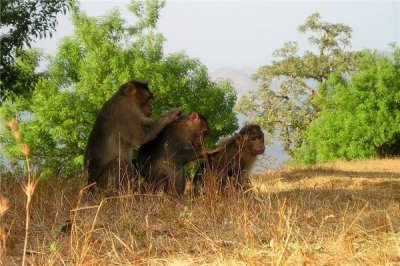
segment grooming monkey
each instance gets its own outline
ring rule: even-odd
[[[154,97],[146,83],[133,80],[122,85],[114,95],[107,101],[103,105],[97,116],[89,137],[85,153],[84,164],[88,174],[88,184],[94,183],[103,190],[114,189],[120,190],[125,188],[131,182],[135,175],[135,170],[132,163],[132,158],[134,147],[140,146],[156,137],[159,132],[167,125],[175,119],[180,113],[180,109],[174,109],[165,115],[155,119],[149,117],[152,113],[151,101]]]

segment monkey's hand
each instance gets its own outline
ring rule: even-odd
[[[174,108],[176,109],[173,109],[166,114],[158,118],[143,117],[141,118],[141,122],[142,126],[147,126],[152,127],[156,125],[161,125],[161,129],[165,127],[168,124],[175,120],[176,117],[179,117],[180,113],[181,115],[181,110],[178,108]]]
[[[171,122],[173,121],[181,115],[181,110],[179,108],[175,108],[171,110],[167,115],[167,116],[170,120]]]
[[[174,121],[177,116],[181,113],[181,110],[177,108],[178,109],[172,109],[170,112],[163,116],[158,118],[159,119],[153,119],[150,121],[142,121],[142,126],[146,126],[149,128],[142,138],[140,145],[142,145],[155,138],[159,133],[164,128],[169,124]]]

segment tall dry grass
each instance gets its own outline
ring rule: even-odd
[[[24,156],[26,164],[26,171],[27,179],[21,182],[22,189],[26,197],[25,214],[25,229],[24,246],[22,254],[22,265],[26,265],[26,259],[28,240],[29,234],[30,212],[30,206],[31,200],[38,182],[39,178],[33,176],[30,165],[29,160],[29,148],[26,144],[21,141],[18,122],[15,118],[7,122],[8,127],[9,127],[16,142],[20,149],[21,154]],[[2,240],[2,249],[0,253],[4,253],[8,236],[9,234],[5,232],[5,227],[2,223],[0,233]],[[2,205],[1,209],[6,209],[0,213],[0,218],[8,208],[6,200],[2,200],[0,203]],[[4,198],[0,189],[0,197]]]
[[[400,263],[400,159],[327,165],[308,168],[272,171],[251,176],[256,189],[253,195],[232,192],[193,197],[189,194],[182,200],[162,194],[147,195],[129,194],[110,198],[86,199],[84,182],[80,183],[75,180],[39,182],[30,202],[29,242],[25,241],[26,198],[18,183],[1,183],[1,190],[9,200],[9,208],[1,218],[2,225],[12,225],[8,233],[6,253],[2,254],[1,261],[4,265],[22,264],[24,250],[24,243],[28,243],[26,250],[26,263],[32,265],[127,265],[150,264],[186,265],[197,264],[225,265],[248,264],[253,265],[274,264],[360,264],[371,265]]]
[[[0,192],[0,256],[4,256],[7,249],[7,245],[6,247],[8,236],[8,231],[4,221],[3,223],[3,217],[5,213],[8,209],[9,208],[8,199],[3,195],[1,191]]]

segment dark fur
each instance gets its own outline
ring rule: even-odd
[[[261,129],[258,125],[247,125],[240,130],[240,132],[222,142],[219,146],[221,150],[208,156],[206,161],[201,164],[193,180],[195,190],[197,194],[207,178],[211,178],[217,182],[217,189],[224,189],[229,183],[233,183],[234,186],[239,189],[248,189],[250,185],[248,179],[248,175],[252,168],[257,156],[263,153],[265,148],[264,143],[264,135]]]
[[[134,147],[139,146],[153,139],[162,129],[179,115],[180,111],[176,109],[171,111],[166,115],[157,119],[153,119],[148,117],[151,113],[151,108],[150,101],[154,98],[146,83],[135,81],[130,81],[120,87],[118,91],[107,101],[104,104],[98,114],[88,140],[85,154],[84,163],[86,169],[88,173],[88,180],[89,184],[96,183],[97,186],[105,190],[110,189],[120,189],[125,186],[131,181],[135,170],[131,162]]]
[[[204,155],[202,145],[203,137],[209,133],[209,127],[205,118],[196,113],[182,116],[176,119],[176,121],[170,124],[153,140],[140,147],[139,151],[138,160],[141,170],[147,184],[153,189],[164,188],[165,191],[173,190],[177,195],[182,196],[185,190],[186,180],[184,172],[184,167],[188,162],[193,161]]]

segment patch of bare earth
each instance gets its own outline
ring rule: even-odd
[[[211,191],[200,197],[193,197],[188,193],[183,200],[164,195],[126,195],[118,197],[88,200],[78,194],[85,184],[73,180],[61,182],[39,182],[32,199],[27,257],[27,263],[34,265],[137,265],[141,264],[162,265],[197,265],[206,264],[217,265],[312,264],[354,264],[371,265],[400,263],[400,158],[357,162],[345,162],[308,167],[277,170],[253,175],[252,180],[254,187],[253,193],[235,193],[229,190],[222,194],[216,194]],[[1,251],[1,262],[5,265],[21,264],[25,229],[25,199],[19,183],[1,182],[1,190],[9,200],[9,207],[0,221],[5,234],[5,245]],[[71,220],[71,224],[65,224],[66,220]]]

